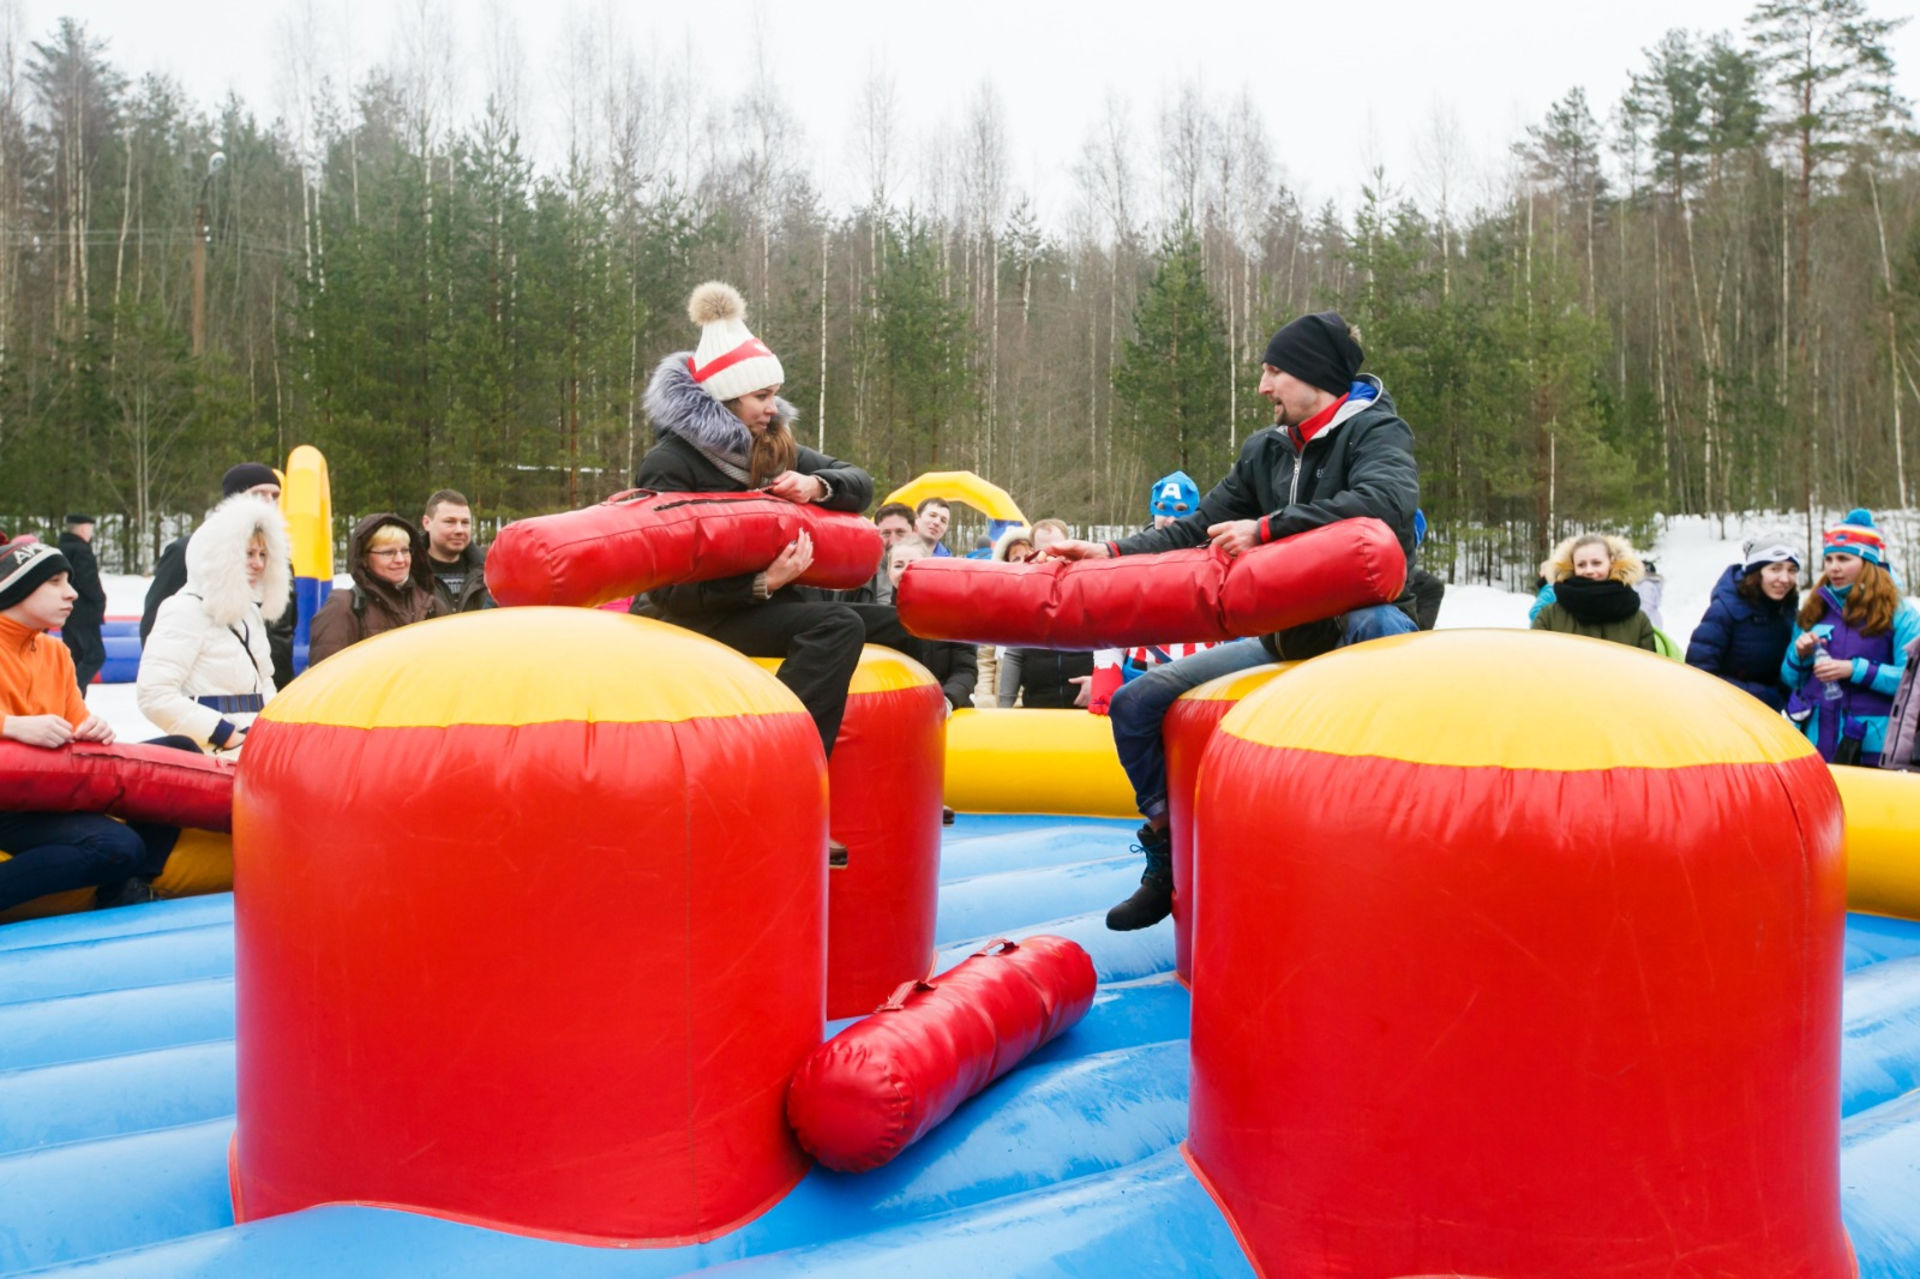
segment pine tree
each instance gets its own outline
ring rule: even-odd
[[[1225,470],[1228,437],[1226,377],[1228,373],[1224,324],[1206,282],[1200,242],[1190,218],[1183,217],[1169,229],[1153,259],[1153,271],[1133,311],[1133,334],[1124,340],[1113,376],[1113,387],[1131,421],[1131,442],[1143,472],[1159,473],[1174,466],[1196,475],[1213,475]],[[1140,484],[1153,477],[1142,473]]]

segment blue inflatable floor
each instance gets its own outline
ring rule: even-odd
[[[226,1191],[226,1152],[234,1115],[232,898],[204,898],[0,927],[0,1273],[178,1276],[670,1276],[723,1265],[727,1275],[991,1275],[1252,1274],[1230,1231],[1179,1155],[1187,1113],[1187,993],[1174,981],[1171,925],[1126,935],[1106,932],[1102,914],[1138,881],[1129,823],[1076,819],[962,816],[946,837],[938,931],[943,969],[991,937],[1049,931],[1076,939],[1091,952],[1103,983],[1090,1015],[884,1169],[858,1177],[815,1170],[779,1205],[741,1230],[707,1245],[651,1250],[596,1249],[522,1238],[407,1213],[343,1205],[235,1227]],[[1920,1274],[1920,924],[1858,916],[1849,918],[1843,1056],[1843,1207],[1866,1279]]]

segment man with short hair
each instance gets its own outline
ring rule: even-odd
[[[163,551],[155,569],[155,575],[145,598],[139,636],[143,648],[156,622],[160,605],[187,585],[186,551],[191,534],[174,540]],[[293,636],[298,612],[292,578],[289,574],[288,604],[278,620],[268,623],[266,630],[273,663],[275,688],[284,689],[293,679]],[[280,475],[265,463],[246,462],[230,467],[221,480],[221,501],[245,492],[278,505],[281,494]]]
[[[888,502],[876,510],[873,521],[881,536],[883,550],[878,570],[866,587],[857,589],[848,596],[849,602],[869,602],[891,605],[894,601],[894,587],[888,571],[888,553],[903,540],[914,535],[915,511],[903,503]]]
[[[1395,530],[1409,563],[1414,553],[1418,482],[1410,432],[1377,377],[1358,373],[1365,356],[1355,332],[1337,312],[1299,316],[1279,330],[1267,344],[1259,390],[1274,406],[1274,424],[1249,436],[1229,474],[1186,516],[1115,542],[1062,541],[1046,554],[1070,560],[1162,551],[1208,544],[1232,557],[1277,539],[1352,518],[1373,516]],[[1128,931],[1157,923],[1171,911],[1172,881],[1162,720],[1177,697],[1204,682],[1278,660],[1298,660],[1354,643],[1415,630],[1408,596],[1402,605],[1375,606],[1257,639],[1234,641],[1151,669],[1115,692],[1109,712],[1118,751],[1145,818],[1136,848],[1147,859],[1140,889],[1106,916],[1109,929]]]
[[[69,564],[68,583],[77,595],[71,613],[61,627],[61,639],[72,656],[77,682],[83,696],[104,665],[106,657],[102,635],[106,603],[97,557],[90,546],[97,525],[94,516],[84,514],[68,514],[57,546]]]
[[[950,506],[945,500],[938,497],[929,497],[921,501],[915,511],[914,531],[933,548],[932,553],[933,557],[950,557],[953,553],[943,544],[943,539],[950,525],[951,517]]]
[[[436,491],[427,501],[421,523],[427,538],[427,566],[431,573],[434,594],[447,614],[475,611],[494,606],[484,582],[485,550],[473,543],[471,506],[462,494],[449,488]]]

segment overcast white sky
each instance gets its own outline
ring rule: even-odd
[[[1520,132],[1570,87],[1583,86],[1603,121],[1650,46],[1669,28],[1740,33],[1752,0],[1618,0],[1592,5],[1541,0],[1453,3],[1371,0],[1309,4],[1231,0],[970,0],[929,6],[890,0],[792,0],[776,5],[524,0],[16,0],[29,38],[42,38],[61,14],[75,14],[110,42],[110,57],[131,74],[165,71],[209,104],[235,90],[264,118],[278,114],[286,33],[304,21],[325,35],[310,63],[358,80],[370,66],[396,56],[406,14],[426,8],[447,16],[457,49],[458,115],[468,116],[485,92],[493,9],[507,17],[536,152],[550,153],[558,130],[569,31],[592,30],[681,66],[689,58],[713,93],[730,96],[750,73],[753,14],[764,22],[783,95],[805,129],[809,167],[838,201],[853,189],[849,141],[857,98],[874,65],[886,65],[896,82],[904,148],[943,124],[956,128],[983,79],[995,83],[1005,107],[1013,179],[1053,221],[1072,197],[1068,171],[1111,92],[1130,99],[1135,127],[1145,129],[1182,82],[1198,79],[1219,105],[1251,91],[1287,178],[1310,199],[1352,201],[1368,161],[1385,164],[1390,182],[1419,194],[1421,146],[1437,113],[1449,113],[1474,164],[1491,171]],[[1908,24],[1892,40],[1902,95],[1920,100],[1920,25]],[[1910,5],[1868,0],[1877,16],[1899,17]]]

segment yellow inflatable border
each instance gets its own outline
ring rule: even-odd
[[[959,710],[949,719],[946,764],[946,802],[960,812],[1042,814],[1138,820],[1132,792],[1115,753],[1108,720],[1081,710]],[[1848,909],[1920,921],[1920,774],[1837,766],[1831,769],[1845,808]],[[1249,679],[1243,674],[1199,688],[1187,696],[1217,700],[1231,682]]]

